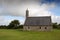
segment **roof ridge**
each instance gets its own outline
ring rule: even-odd
[[[38,16],[41,17],[52,17],[50,16]],[[36,17],[27,17],[30,18],[38,18]]]

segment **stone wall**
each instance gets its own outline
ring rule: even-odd
[[[52,26],[25,26],[24,25],[23,30],[26,30],[31,31],[29,30],[36,31],[51,31],[52,30]]]

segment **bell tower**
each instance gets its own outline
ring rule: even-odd
[[[26,13],[26,19],[28,17],[29,11],[27,8]]]

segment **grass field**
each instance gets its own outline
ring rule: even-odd
[[[60,30],[54,30],[50,32],[37,32],[29,31],[31,32],[25,31],[16,30],[10,29],[0,29],[0,40],[60,40]]]

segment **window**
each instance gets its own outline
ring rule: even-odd
[[[27,28],[30,29],[30,27]]]
[[[40,28],[41,30],[41,27]]]
[[[47,27],[44,28],[47,29]]]

